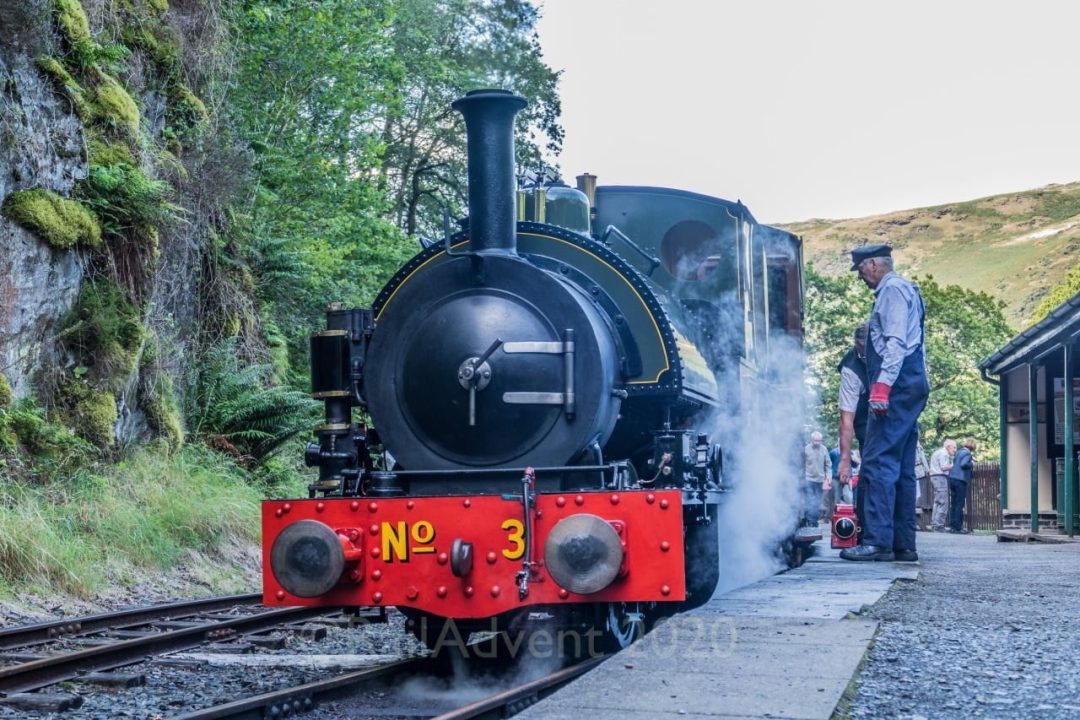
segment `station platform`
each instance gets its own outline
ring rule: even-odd
[[[855,563],[842,561],[826,537],[815,544],[815,553],[803,566],[717,596],[701,608],[666,620],[643,639],[579,679],[515,717],[533,719],[627,720],[637,718],[782,718],[794,720],[828,720],[832,715],[860,666],[877,628],[877,621],[861,617],[860,612],[877,602],[895,582],[918,579],[919,563]]]

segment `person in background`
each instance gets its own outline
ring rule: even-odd
[[[915,452],[918,430],[918,418],[926,404],[930,389],[926,373],[924,331],[925,307],[918,287],[893,271],[892,248],[887,245],[869,245],[852,250],[853,269],[876,296],[870,319],[866,363],[870,384],[869,401],[870,417],[867,424],[866,443],[862,448],[861,478],[869,481],[865,506],[866,527],[861,545],[840,551],[841,559],[860,561],[917,561],[915,509]]]
[[[852,458],[857,452],[852,445],[852,439],[858,440],[860,449],[865,442],[865,432],[869,409],[869,388],[865,360],[865,352],[868,324],[864,323],[854,330],[853,345],[839,363],[840,383],[838,406],[840,411],[839,436],[839,461],[837,469],[838,484],[854,493],[855,508],[860,534],[865,526],[864,508],[866,484],[852,487]]]
[[[951,497],[950,512],[950,533],[968,533],[963,527],[964,517],[964,508],[967,496],[967,490],[971,480],[974,461],[973,454],[976,448],[976,443],[974,439],[966,438],[962,448],[957,451],[953,465],[949,472],[949,488]]]
[[[815,430],[811,435],[811,442],[804,447],[804,490],[806,499],[805,516],[813,524],[819,522],[823,512],[824,491],[831,488],[832,468],[828,450],[822,443],[822,434]]]
[[[949,472],[953,465],[953,458],[957,450],[957,445],[954,439],[946,439],[941,447],[932,454],[930,461],[930,475],[933,494],[932,505],[931,530],[935,532],[945,532],[949,508]]]
[[[830,459],[832,466],[832,474],[831,479],[835,495],[836,502],[849,502],[843,499],[843,489],[840,485],[839,480],[839,468],[840,452],[839,447],[833,447],[829,452]]]
[[[930,485],[930,468],[921,441],[917,441],[915,459],[916,492],[915,503],[918,530],[927,530],[932,500]]]

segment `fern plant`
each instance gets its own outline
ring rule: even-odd
[[[187,424],[194,436],[202,438],[209,446],[231,455],[249,467],[261,466],[287,441],[300,432],[308,430],[317,418],[318,405],[302,392],[271,384],[272,364],[245,364],[238,356],[236,339],[227,339],[217,344],[206,353],[187,388]]]

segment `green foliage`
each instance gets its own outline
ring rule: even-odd
[[[172,189],[166,182],[150,179],[142,169],[123,161],[119,161],[108,165],[92,165],[82,189],[82,194],[86,203],[92,207],[101,219],[105,234],[116,236],[136,235],[156,248],[157,225],[176,221],[182,209],[168,200]]]
[[[924,447],[934,447],[948,437],[974,437],[986,448],[996,448],[998,433],[998,403],[995,388],[980,379],[977,364],[1007,341],[1013,334],[1004,318],[1004,305],[985,293],[973,292],[954,285],[942,286],[932,276],[918,280],[926,308],[927,364],[931,388],[928,404],[920,419]],[[809,403],[816,410],[819,428],[827,435],[835,436],[839,418],[837,403],[839,378],[836,368],[842,355],[850,348],[855,327],[869,318],[874,297],[854,273],[835,277],[823,276],[808,265],[806,274],[808,379]]]
[[[115,443],[115,426],[118,418],[116,397],[110,392],[97,390],[80,378],[72,378],[60,386],[58,398],[65,409],[66,419],[76,435],[88,441],[100,449],[111,449]]]
[[[10,407],[13,399],[13,394],[11,386],[5,375],[0,374],[0,411]]]
[[[1045,318],[1054,309],[1080,292],[1080,265],[1074,265],[1068,272],[1064,280],[1052,288],[1042,299],[1033,314],[1032,325]]]
[[[79,514],[80,528],[104,547],[109,547],[135,564],[147,567],[166,568],[174,566],[186,553],[219,550],[238,541],[257,541],[257,526],[251,519],[257,516],[260,498],[257,490],[246,484],[244,473],[219,455],[192,446],[171,457],[145,452],[119,465],[114,477],[83,484],[75,498],[96,509],[95,515]]]
[[[947,437],[973,437],[995,457],[998,441],[998,400],[996,388],[981,379],[977,365],[1015,335],[1004,318],[1005,304],[984,293],[971,291],[955,285],[940,285],[931,275],[918,280],[926,307],[927,363],[931,387],[930,401],[920,420],[926,448],[939,444]]]
[[[459,115],[450,109],[450,101],[479,86],[515,89],[530,100],[530,108],[519,117],[519,158],[535,166],[542,144],[556,150],[563,134],[558,122],[557,74],[543,63],[535,29],[537,13],[532,3],[515,0],[371,0],[363,3],[318,0],[301,4],[234,5],[230,8],[238,62],[231,93],[225,105],[238,134],[255,151],[255,185],[251,203],[238,218],[247,231],[232,230],[227,249],[253,268],[260,299],[289,343],[291,368],[299,374],[306,365],[305,337],[329,300],[349,305],[370,303],[378,289],[419,248],[404,235],[439,232],[443,206],[458,214],[466,207],[465,138]]]
[[[64,198],[48,190],[41,188],[13,193],[6,198],[0,210],[5,217],[39,236],[54,248],[67,249],[78,243],[92,247],[101,245],[101,228],[95,215],[78,202]]]
[[[210,121],[209,113],[203,101],[198,97],[185,85],[178,83],[171,89],[169,114],[171,123],[183,130],[183,135],[188,138],[192,132],[198,133],[205,129]]]
[[[188,388],[186,405],[188,426],[192,434],[201,438],[210,446],[231,455],[245,464],[255,466],[265,463],[282,445],[297,433],[308,430],[317,417],[318,405],[301,392],[268,384],[273,368],[266,364],[246,364],[237,356],[237,343],[230,339],[220,343],[205,354]]]
[[[294,368],[305,367],[305,336],[319,322],[325,303],[335,299],[349,304],[370,303],[379,287],[416,248],[386,217],[389,208],[378,170],[382,148],[379,123],[394,98],[400,70],[385,37],[395,3],[385,0],[357,3],[319,0],[280,11],[277,4],[233,9],[238,62],[232,94],[224,106],[242,139],[255,150],[255,183],[251,203],[234,216],[236,229],[221,239],[218,263],[225,267],[248,261],[269,317],[280,319],[280,331],[288,338]]]
[[[465,142],[462,121],[449,105],[466,91],[482,87],[512,89],[529,100],[529,106],[518,116],[516,140],[518,161],[529,168],[537,168],[544,148],[557,155],[564,133],[557,120],[561,109],[557,92],[558,74],[544,63],[536,29],[537,11],[531,3],[518,0],[412,0],[396,4],[396,13],[389,32],[394,54],[401,66],[399,100],[389,106],[382,137],[385,146],[383,175],[391,194],[395,219],[408,234],[439,235],[442,207],[460,213],[466,205]]]
[[[181,73],[181,37],[175,29],[155,20],[134,19],[121,28],[121,37],[127,45],[142,50],[167,81],[175,82]]]
[[[117,381],[121,382],[134,370],[145,336],[138,308],[131,304],[120,289],[108,281],[99,279],[86,283],[76,303],[61,322],[62,331],[57,335],[69,349],[76,350],[85,365],[89,366],[93,380],[118,389]]]

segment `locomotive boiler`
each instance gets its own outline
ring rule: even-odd
[[[601,626],[621,645],[634,639],[650,619],[708,600],[719,581],[718,509],[736,479],[726,476],[720,438],[709,437],[710,419],[750,406],[769,383],[770,344],[801,335],[802,299],[798,237],[758,224],[743,204],[660,187],[597,187],[593,176],[581,176],[578,189],[539,181],[524,187],[515,178],[513,123],[526,101],[504,90],[472,91],[452,105],[464,116],[468,145],[469,213],[456,232],[422,250],[385,285],[370,308],[329,307],[326,328],[310,336],[312,394],[325,403],[325,416],[306,452],[306,462],[320,471],[308,498],[264,502],[264,602],[268,605],[395,606],[408,616],[417,635],[434,646],[451,619],[461,631],[509,627],[537,613],[567,624]]]

